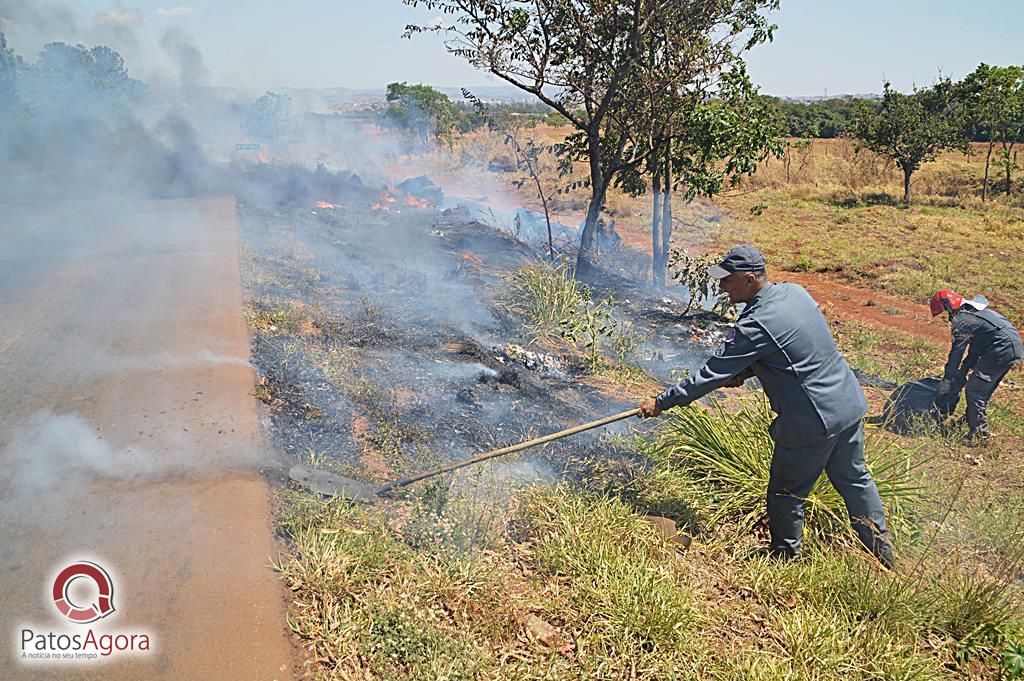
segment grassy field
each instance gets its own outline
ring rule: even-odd
[[[1024,472],[1019,453],[1024,442],[1024,381],[1017,372],[998,391],[990,409],[996,436],[987,448],[969,449],[957,435],[927,430],[908,437],[869,427],[866,447],[896,533],[897,569],[886,572],[852,543],[836,493],[822,480],[810,501],[805,558],[791,563],[770,562],[751,553],[764,539],[762,498],[771,451],[767,430],[770,414],[758,394],[733,390],[717,408],[694,407],[662,419],[655,433],[625,442],[649,465],[593,472],[578,481],[511,490],[489,479],[486,468],[418,488],[411,499],[362,508],[284,490],[279,499],[279,529],[287,545],[276,567],[294,595],[288,622],[307,649],[310,678],[921,679],[1024,679]],[[900,179],[877,158],[857,153],[847,141],[818,142],[788,165],[774,160],[750,182],[715,201],[677,209],[677,245],[712,250],[742,239],[762,246],[775,266],[884,292],[920,305],[940,286],[984,295],[1019,325],[1024,319],[1019,262],[1024,219],[1021,199],[1002,197],[980,204],[980,159],[948,154],[919,172],[915,207],[896,207]],[[853,367],[900,383],[941,368],[946,346],[936,340],[827,307],[834,335]],[[506,153],[499,140],[478,134],[461,140],[454,153],[415,160],[439,176]],[[649,199],[611,195],[607,204],[628,242],[643,246]],[[505,300],[539,339],[563,313],[523,294]],[[522,204],[534,199],[510,186],[510,175],[480,172],[477,182],[506,188]],[[578,215],[585,197],[559,195],[555,207],[566,220]],[[294,324],[290,314],[255,310],[252,324]],[[692,543],[655,528],[651,514],[669,518]],[[544,127],[537,132],[550,141],[559,132]],[[884,394],[870,391],[874,407]]]

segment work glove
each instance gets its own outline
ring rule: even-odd
[[[937,395],[943,396],[947,394],[951,391],[952,387],[952,381],[949,379],[942,379],[937,389]]]

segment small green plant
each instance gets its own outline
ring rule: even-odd
[[[1024,644],[1020,641],[1007,643],[1001,652],[1001,669],[1005,678],[1009,680],[1024,679]]]
[[[615,333],[610,337],[609,342],[616,358],[621,362],[626,362],[634,359],[636,351],[650,336],[650,334],[644,334],[638,331],[633,323],[628,321],[620,321],[617,326]]]
[[[720,291],[716,293],[717,285],[709,275],[709,269],[720,261],[721,257],[713,254],[702,254],[692,257],[684,249],[672,249],[670,253],[669,270],[671,278],[687,289],[690,295],[683,314],[688,314],[695,305],[699,308],[705,299],[714,296],[712,310],[727,317],[735,315],[731,312],[735,307],[729,302],[728,295]]]
[[[574,344],[581,344],[586,351],[588,368],[592,373],[597,372],[601,365],[600,348],[602,338],[612,338],[619,324],[613,318],[611,312],[612,298],[603,301],[582,303],[572,315],[560,320],[561,335]]]

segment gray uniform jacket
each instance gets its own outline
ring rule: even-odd
[[[951,327],[952,335],[952,345],[944,371],[944,378],[954,381],[963,381],[969,371],[982,361],[982,369],[987,373],[996,368],[1006,367],[1024,358],[1021,336],[1011,322],[998,313],[988,308],[978,311],[965,304],[954,314]],[[961,366],[961,360],[969,345],[970,349]]]
[[[813,298],[799,285],[788,283],[768,283],[746,306],[724,343],[699,371],[660,394],[656,399],[660,409],[686,405],[720,387],[734,376],[758,377],[777,416],[770,431],[777,444],[786,447],[816,444],[846,429],[861,419],[867,410],[866,399],[855,376],[838,350],[825,320]]]

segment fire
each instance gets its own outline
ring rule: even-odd
[[[417,208],[429,208],[433,205],[428,201],[415,197],[411,195],[407,195],[404,201],[405,205]]]
[[[338,204],[326,201],[317,201],[314,206],[319,209],[336,208],[343,208],[343,204]]]
[[[484,262],[480,258],[473,254],[468,252],[463,252],[459,255],[465,260],[478,266],[484,266]]]
[[[371,205],[371,210],[378,211],[388,212],[390,204],[402,203],[401,205],[417,208],[430,208],[434,205],[429,202],[411,195],[405,195],[401,192],[393,189],[387,189],[378,196],[376,202]]]

